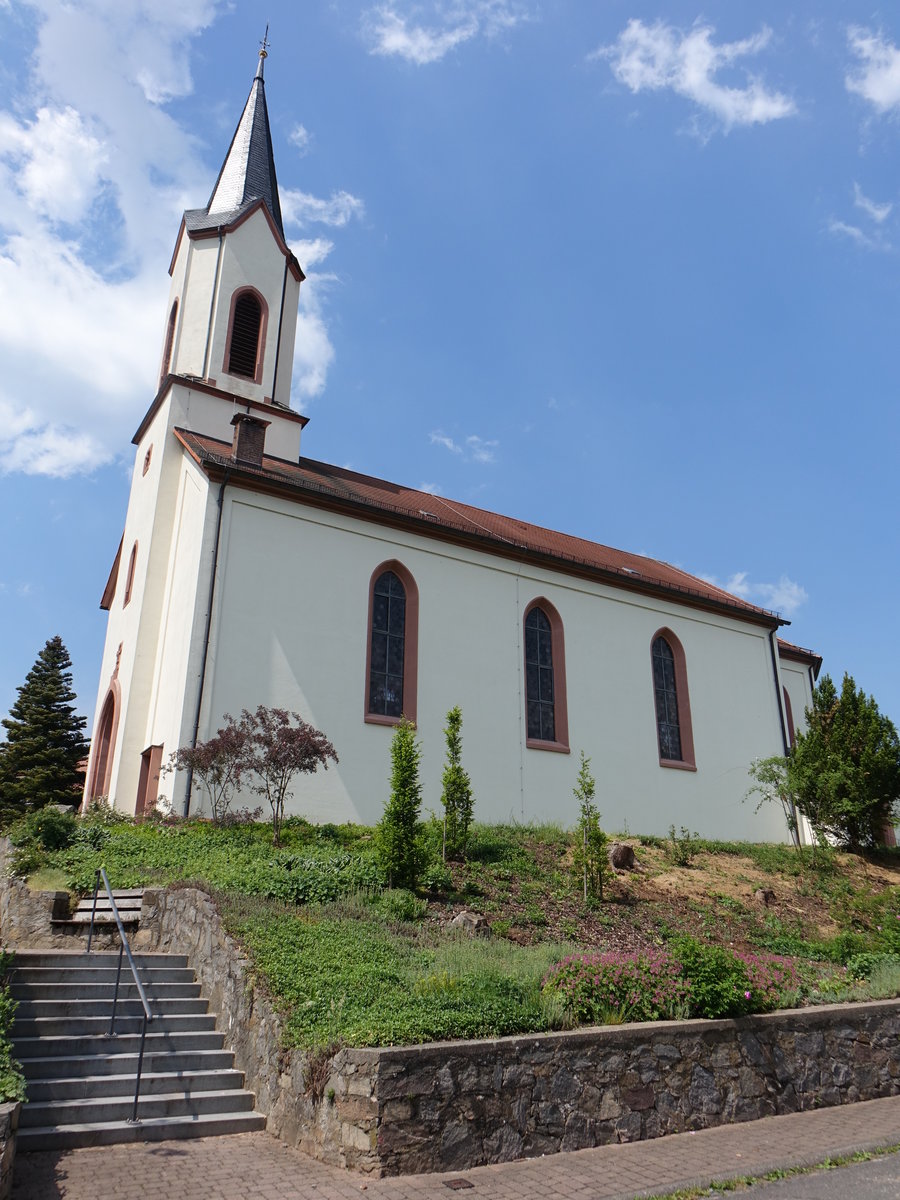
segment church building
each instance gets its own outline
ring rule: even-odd
[[[752,759],[785,753],[808,705],[821,659],[777,636],[783,619],[670,565],[307,458],[300,451],[307,419],[290,408],[290,377],[303,270],[285,241],[265,98],[263,50],[245,107],[207,206],[185,212],[175,243],[157,392],[134,436],[135,462],[123,538],[100,603],[109,615],[84,798],[107,797],[122,811],[139,814],[159,798],[177,813],[204,811],[184,772],[159,773],[175,749],[212,737],[225,715],[263,704],[294,710],[334,742],[340,765],[300,779],[287,809],[318,822],[378,821],[388,792],[390,738],[402,715],[415,722],[421,743],[424,808],[439,812],[445,715],[456,704],[463,710],[464,762],[473,783],[476,820],[574,823],[579,750],[591,756],[604,828],[659,835],[682,825],[709,837],[780,841],[788,836],[782,813],[743,803]]]

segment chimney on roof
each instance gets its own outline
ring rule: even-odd
[[[235,462],[260,467],[262,463],[265,440],[265,431],[272,422],[253,416],[248,413],[238,413],[232,419],[231,423],[234,428],[232,458]]]

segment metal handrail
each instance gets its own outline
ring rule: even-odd
[[[141,1035],[141,1040],[136,1073],[136,1081],[132,1116],[129,1123],[135,1124],[140,1123],[137,1114],[147,1026],[154,1019],[145,990],[140,980],[119,912],[105,869],[101,867],[95,872],[95,884],[87,949],[87,953],[91,952],[98,895],[101,878],[112,909],[121,940],[110,1023],[108,1036],[115,1036],[115,1021],[123,957],[123,951],[126,956],[144,1012]]]

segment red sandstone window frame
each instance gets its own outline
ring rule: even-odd
[[[418,621],[419,617],[419,594],[417,585],[411,572],[397,560],[386,560],[376,567],[370,577],[368,592],[365,675],[364,684],[364,721],[373,725],[398,726],[404,719],[413,723],[417,720]],[[369,706],[372,648],[373,614],[376,581],[387,571],[393,572],[401,582],[405,592],[404,660],[403,673],[403,698],[402,713],[399,717],[371,712]]]
[[[522,716],[526,735],[525,743],[527,748],[566,754],[570,754],[567,701],[564,628],[561,616],[555,606],[544,596],[533,598],[524,611],[522,619],[522,638],[521,659],[523,674],[523,691],[524,703]],[[550,622],[553,682],[555,740],[533,739],[527,735],[528,717],[527,671],[525,659],[526,630],[525,626],[528,616],[536,608],[540,608]]]
[[[225,342],[225,357],[222,369],[224,373],[236,379],[241,379],[261,385],[262,380],[269,309],[264,296],[254,286],[246,285],[235,290],[231,297],[230,309]],[[260,306],[260,320],[257,345],[255,373],[252,377],[241,373],[233,373],[230,369],[231,349],[236,307],[239,297],[249,293],[257,299]]]
[[[125,590],[123,600],[123,608],[127,606],[131,599],[132,595],[138,549],[138,542],[135,540],[130,556],[126,580]]]
[[[97,732],[92,741],[93,760],[90,770],[90,785],[88,791],[88,800],[94,800],[99,796],[108,795],[108,791],[115,748],[120,709],[120,692],[118,682],[114,679],[106,695],[97,726]]]
[[[692,771],[697,771],[692,728],[691,711],[685,653],[681,642],[669,627],[660,627],[650,639],[650,680],[653,696],[656,740],[660,767]],[[674,663],[676,696],[682,757],[677,759],[664,758],[660,750],[659,729],[659,715],[656,703],[656,692],[653,668],[653,646],[658,638],[663,638],[672,652]]]

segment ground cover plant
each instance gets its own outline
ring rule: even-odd
[[[290,1041],[303,1046],[382,1044],[536,1031],[588,1022],[767,1011],[781,1005],[900,994],[900,858],[895,851],[866,855],[692,839],[688,865],[675,864],[671,838],[628,838],[637,855],[637,870],[610,874],[600,898],[584,899],[583,870],[577,869],[577,833],[554,826],[472,825],[464,860],[442,862],[443,820],[415,821],[414,837],[421,867],[416,889],[391,886],[374,828],[314,824],[293,816],[282,823],[280,847],[273,847],[270,824],[231,817],[228,822],[156,820],[136,824],[100,807],[84,818],[58,820],[35,813],[11,828],[19,873],[79,891],[90,890],[97,865],[105,865],[114,886],[197,884],[214,894],[228,927],[250,953],[255,973],[283,1011]],[[469,939],[450,924],[464,907],[485,916],[490,936]]]
[[[23,1075],[19,1064],[12,1056],[11,1031],[16,1005],[9,989],[8,976],[13,960],[13,955],[0,950],[0,1103],[24,1100],[25,1096]]]

